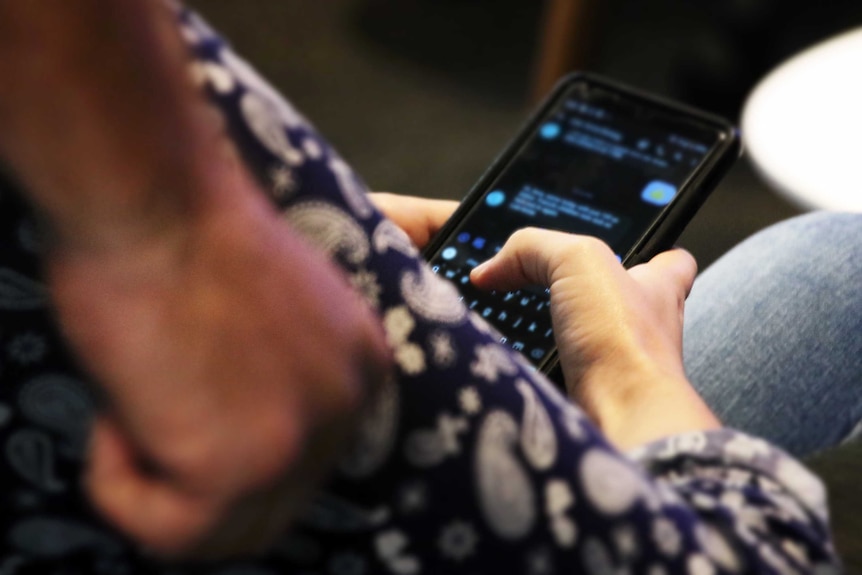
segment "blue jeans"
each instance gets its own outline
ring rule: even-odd
[[[780,223],[746,240],[702,273],[697,280],[687,305],[684,338],[684,357],[689,378],[726,425],[760,436],[801,457],[845,441],[862,429],[862,262],[859,251],[862,246],[862,214],[814,213]]]

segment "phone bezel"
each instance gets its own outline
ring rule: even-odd
[[[675,101],[628,86],[592,73],[579,72],[564,77],[520,128],[517,134],[494,160],[466,195],[457,209],[422,251],[428,261],[439,252],[453,232],[484,196],[501,173],[510,163],[544,120],[575,83],[586,83],[661,113],[677,117],[691,123],[703,125],[719,134],[718,141],[680,187],[676,196],[658,215],[622,259],[622,263],[627,268],[649,260],[658,253],[673,246],[685,227],[742,152],[738,129],[722,118]],[[555,348],[537,368],[546,373],[552,372],[558,364],[557,350]]]

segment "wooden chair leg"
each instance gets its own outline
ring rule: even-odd
[[[593,39],[597,34],[596,27],[600,25],[598,15],[598,5],[608,0],[546,0],[539,32],[530,97],[531,102],[535,103],[542,99],[561,76],[571,71],[586,68],[590,61]]]

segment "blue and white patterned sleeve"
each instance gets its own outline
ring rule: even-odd
[[[830,573],[837,570],[821,484],[797,462],[764,442],[730,430],[692,433],[669,438],[629,454],[618,453],[583,414],[514,352],[500,344],[494,330],[464,308],[454,287],[433,274],[403,232],[376,211],[365,196],[366,187],[315,130],[193,13],[179,9],[180,26],[191,53],[190,72],[222,115],[229,133],[252,173],[283,212],[285,221],[332,255],[380,316],[397,365],[397,375],[386,383],[364,415],[354,444],[307,513],[266,556],[212,565],[162,565],[101,522],[87,506],[78,483],[87,426],[95,407],[46,310],[45,292],[38,277],[38,251],[25,210],[5,182],[0,190],[0,341],[6,353],[0,379],[0,439],[2,443],[0,541],[0,573],[133,573],[259,575],[285,573],[342,575],[446,573],[605,574]]]

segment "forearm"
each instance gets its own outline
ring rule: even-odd
[[[188,207],[188,183],[205,177],[204,161],[224,149],[217,119],[207,119],[207,107],[184,73],[184,52],[167,8],[160,2],[133,0],[83,0],[76,2],[21,2],[2,0],[0,10],[0,153],[55,228],[54,232],[66,237],[82,238],[102,227],[91,225],[107,213],[122,234],[138,229],[142,212],[154,220],[168,218]]]

